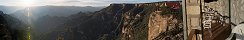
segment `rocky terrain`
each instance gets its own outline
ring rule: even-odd
[[[38,19],[33,24],[32,35],[32,40],[183,40],[183,28],[182,23],[183,19],[181,11],[181,2],[175,1],[167,1],[163,2],[159,2],[143,3],[117,3],[111,4],[107,7],[95,12],[85,12],[87,13],[81,12],[66,17],[50,16],[45,16]],[[0,31],[6,33],[3,35],[12,35],[10,29],[7,28],[9,27],[3,27],[5,28],[0,30],[6,30],[4,31]],[[8,22],[11,23],[18,23],[13,27],[18,27],[19,24],[23,25],[23,23],[19,23],[18,21],[16,22]],[[36,26],[43,27],[39,29],[43,31],[41,31],[33,30],[39,28]],[[6,38],[11,40],[14,37],[9,37],[7,36]],[[27,26],[26,27],[22,27],[25,31]]]
[[[180,2],[154,2],[156,3],[151,3],[139,4],[129,11],[125,13],[124,14],[123,18],[124,22],[122,28],[122,32],[120,36],[121,39],[124,40],[183,40],[183,31],[182,16],[180,6],[181,5]],[[140,11],[141,10],[143,11]]]
[[[50,30],[42,34],[41,38],[38,39],[43,40],[57,40],[55,39],[62,40],[171,40],[169,39],[176,40],[183,40],[183,32],[181,6],[180,2],[175,2],[172,1],[168,2],[162,2],[142,3],[131,3],[113,4],[109,4],[111,5],[99,11],[94,12],[90,13],[83,13],[81,12],[77,14],[69,16],[66,21],[66,22],[61,24],[61,25],[56,26],[56,28]]]

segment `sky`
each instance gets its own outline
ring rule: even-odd
[[[0,5],[9,6],[43,6],[47,5],[62,6],[107,6],[112,3],[141,3],[150,2],[165,1],[178,1],[176,0],[0,0]]]

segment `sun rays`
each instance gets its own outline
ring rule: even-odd
[[[31,34],[32,24],[31,19],[32,15],[31,10],[30,10],[33,5],[34,7],[35,1],[33,0],[21,0],[20,4],[19,4],[22,8],[23,6],[26,11],[25,14],[27,17],[28,24],[29,26],[27,28],[27,36],[26,34],[27,40],[31,40]]]

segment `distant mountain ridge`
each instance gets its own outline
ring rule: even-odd
[[[170,38],[177,40],[183,40],[183,28],[182,23],[181,5],[179,1],[173,1],[167,2],[160,2],[144,3],[128,4],[124,3],[120,4],[109,4],[111,5],[99,11],[88,13],[83,13],[81,12],[68,17],[62,19],[66,19],[67,18],[66,22],[60,25],[56,26],[48,32],[45,32],[41,39],[48,40],[158,40],[162,39],[166,40]],[[157,31],[152,31],[154,30],[159,30]]]
[[[50,16],[65,17],[75,14],[81,12],[94,12],[102,9],[103,8],[105,7],[97,7],[87,6],[83,7],[77,6],[40,6],[30,7],[28,12],[28,8],[19,7],[15,6],[0,6],[0,10],[1,10],[5,13],[12,16],[17,18],[21,20],[22,21],[26,22],[26,20],[28,17],[27,18],[27,13],[30,12],[32,22],[33,21],[34,21],[44,16],[48,16],[46,15]]]
[[[29,7],[31,8],[35,8],[35,10],[37,10],[46,9],[47,11],[48,8],[52,8],[52,10],[53,10],[57,9],[55,10],[60,9],[65,9],[70,10],[71,9],[84,12],[91,11],[89,12],[99,11],[95,9],[101,9],[107,6],[92,7],[94,6],[81,6],[83,7],[79,6],[53,6],[47,5],[49,6],[39,6]],[[25,8],[24,7],[12,6],[1,6],[0,4],[0,10],[6,13],[7,14],[15,13],[14,12],[14,10],[18,10],[16,9],[20,10],[24,10]],[[44,10],[44,11],[45,11],[46,10]]]
[[[35,21],[34,25],[38,25],[32,29],[36,29],[40,28],[41,32],[35,31],[33,31],[37,34],[32,36],[33,40],[172,40],[183,40],[183,25],[182,20],[181,5],[179,1],[169,1],[171,2],[165,1],[167,2],[162,2],[142,3],[137,3],[133,4],[129,3],[129,4],[124,3],[120,4],[111,4],[107,7],[99,10],[100,11],[88,12],[78,12],[76,13],[73,11],[66,9],[66,7],[57,7],[53,8],[45,7],[40,8],[43,10],[40,12],[50,12],[48,11],[58,12],[58,13],[63,11],[66,13],[65,11],[70,11],[67,13],[73,13],[75,14],[70,14],[69,16],[65,14],[68,17],[59,17],[64,14],[51,14],[39,18]],[[50,9],[61,9],[59,10],[48,10]],[[71,7],[73,8],[69,8],[74,10],[75,7]],[[34,13],[37,11],[32,11],[32,13]],[[31,8],[31,10],[35,9],[36,8]],[[20,15],[21,13],[17,14],[14,15]],[[38,15],[39,14],[32,14],[34,15]],[[85,9],[83,10],[87,10],[89,9]],[[57,15],[59,16],[54,16]]]
[[[33,16],[39,17],[47,15],[52,16],[65,16],[66,17],[67,16],[81,12],[93,12],[101,10],[101,9],[105,7],[97,7],[87,6],[83,7],[75,6],[36,6],[34,7],[30,7],[31,12]],[[25,11],[28,9],[26,8],[14,6],[0,6],[0,10],[6,13],[7,14],[18,16],[23,16],[23,14],[27,13]]]

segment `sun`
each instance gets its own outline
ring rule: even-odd
[[[32,7],[34,5],[34,1],[32,0],[21,0],[20,4],[19,5],[23,7]]]

